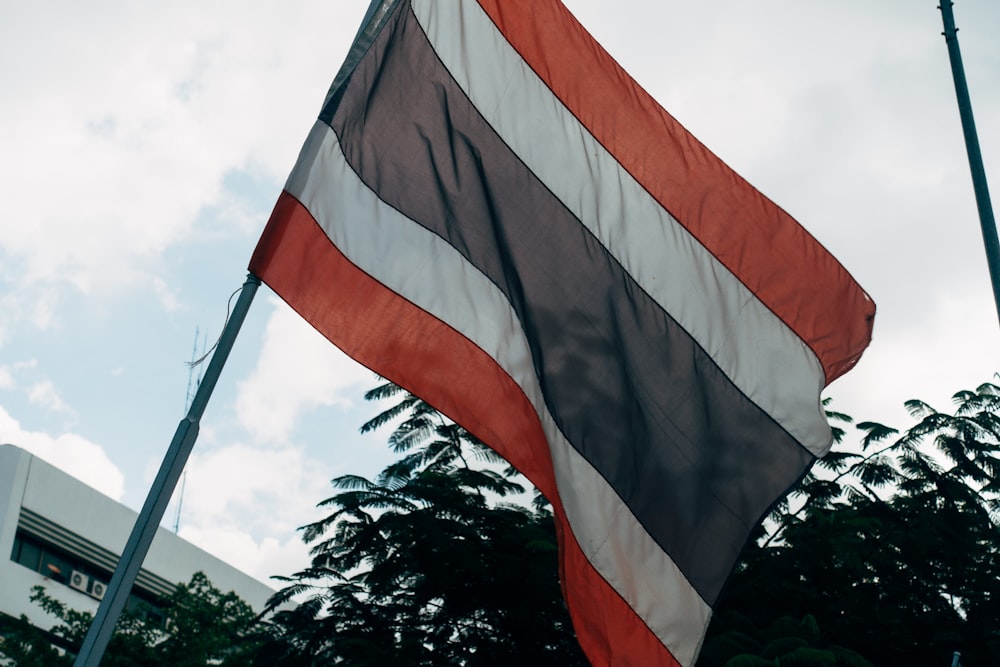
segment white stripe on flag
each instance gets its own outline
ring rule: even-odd
[[[413,0],[412,7],[440,59],[483,116],[519,158],[596,237],[635,280],[706,351],[734,385],[815,455],[823,456],[833,441],[819,398],[825,382],[824,370],[808,346],[707,250],[644,189],[562,104],[497,30],[489,17],[474,3]]]
[[[597,571],[616,589],[683,666],[692,662],[712,612],[668,556],[641,526],[606,480],[566,441],[544,404],[526,340],[518,320],[502,292],[452,246],[378,199],[347,164],[334,132],[319,120],[313,127],[285,189],[308,209],[336,246],[355,265],[403,297],[455,328],[491,356],[520,386],[538,414],[552,454],[560,497],[576,540]],[[363,218],[365,225],[351,224]]]

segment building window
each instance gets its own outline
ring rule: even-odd
[[[94,598],[100,599],[110,577],[110,573],[94,568],[82,559],[46,543],[30,534],[18,529],[15,537],[11,556],[11,560],[52,580],[73,588]],[[166,623],[164,615],[154,595],[133,590],[125,607],[129,610],[135,612],[158,624]]]
[[[31,569],[40,572],[42,555],[42,550],[39,544],[31,540],[25,540],[22,533],[18,532],[15,536],[11,560]]]

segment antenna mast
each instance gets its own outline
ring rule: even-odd
[[[198,351],[198,341],[200,329],[196,326],[192,349],[191,362],[189,362],[189,374],[186,393],[184,411],[187,412],[190,408],[194,394],[200,385],[204,372],[196,361],[204,356],[207,343],[207,334],[202,336],[201,355]],[[179,528],[186,482],[187,470],[182,473],[180,494],[177,502],[173,530],[175,534],[179,533]],[[195,366],[199,367],[197,378],[195,378]]]

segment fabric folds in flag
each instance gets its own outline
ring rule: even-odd
[[[428,401],[500,453],[537,485],[552,503],[558,528],[564,593],[581,646],[595,665],[691,665],[697,656],[715,601],[754,525],[833,441],[819,399],[823,387],[855,364],[870,339],[875,305],[841,265],[793,219],[720,161],[641,89],[558,2],[384,0],[374,3],[346,62],[338,74],[250,262],[250,269],[331,341],[355,359]]]

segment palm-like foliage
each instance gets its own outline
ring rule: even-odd
[[[905,403],[917,423],[903,433],[874,422],[860,422],[861,452],[835,452],[822,461],[787,502],[778,506],[762,530],[761,540],[748,549],[721,602],[708,645],[735,632],[768,627],[773,619],[813,614],[827,635],[847,644],[877,664],[947,664],[954,650],[961,650],[965,666],[1000,664],[1000,533],[998,526],[998,472],[1000,468],[1000,387],[986,383],[975,390],[956,393],[954,414],[939,412],[921,400]],[[724,665],[731,656],[706,660],[719,652],[706,651],[705,665]]]
[[[555,535],[550,512],[504,501],[526,488],[491,450],[421,400],[388,383],[366,394],[369,399],[398,398],[397,402],[361,427],[366,433],[396,422],[388,443],[402,457],[385,468],[374,480],[348,475],[332,480],[336,493],[319,504],[331,514],[303,528],[303,538],[311,544],[312,566],[285,579],[289,585],[271,601],[272,621],[286,641],[281,655],[270,657],[277,664],[434,665],[585,664],[574,639],[558,587]],[[295,599],[303,603],[281,611],[280,606]]]
[[[856,452],[839,447],[821,461],[790,496],[778,503],[745,553],[718,606],[699,664],[704,667],[752,665],[945,665],[959,649],[965,666],[1000,664],[1000,499],[997,473],[1000,468],[1000,387],[990,384],[955,394],[956,409],[949,415],[916,400],[906,403],[916,423],[904,433],[874,422],[859,422],[860,446]],[[322,503],[330,515],[302,530],[312,549],[312,566],[286,579],[288,586],[275,598],[269,619],[281,636],[262,665],[436,665],[585,664],[575,643],[558,587],[555,537],[551,515],[536,491],[535,504],[511,502],[527,485],[488,448],[419,399],[387,383],[368,393],[368,398],[396,402],[362,427],[365,432],[396,424],[388,443],[401,457],[372,480],[348,475],[333,480],[335,493]],[[839,443],[851,418],[830,411]],[[299,606],[280,607],[293,599]]]

